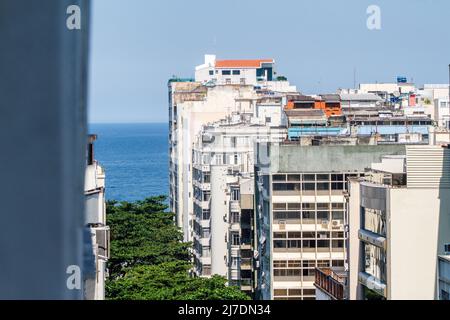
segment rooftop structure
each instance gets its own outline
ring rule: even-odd
[[[195,76],[195,80],[202,83],[219,84],[229,84],[252,85],[256,85],[259,83],[268,82],[276,80],[274,68],[275,62],[273,59],[232,60],[217,60],[215,55],[205,55],[205,60],[203,64],[196,67]]]

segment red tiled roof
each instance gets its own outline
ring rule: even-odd
[[[216,69],[217,68],[260,68],[262,63],[272,63],[275,61],[272,59],[256,59],[254,60],[217,60],[215,64]]]

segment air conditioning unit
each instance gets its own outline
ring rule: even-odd
[[[322,219],[321,224],[323,228],[328,228],[329,224],[328,220],[323,220]]]
[[[279,223],[279,230],[286,230],[286,221],[284,220],[280,220]]]
[[[339,220],[332,220],[331,224],[333,229],[338,228],[340,228],[341,224]]]

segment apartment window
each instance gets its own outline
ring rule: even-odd
[[[317,247],[320,248],[329,248],[330,244],[330,241],[328,240],[317,240]]]
[[[274,249],[286,248],[287,247],[287,243],[286,240],[274,240],[273,243]]]
[[[335,267],[343,267],[344,265],[344,260],[332,260],[332,266]]]
[[[202,237],[205,238],[209,238],[210,236],[210,228],[202,228]]]
[[[231,237],[232,243],[230,243],[234,246],[239,246],[240,244],[240,237],[239,233],[234,232],[231,235]]]
[[[302,209],[305,210],[315,210],[316,206],[315,207],[315,203],[302,203]]]
[[[208,209],[203,209],[202,212],[202,220],[209,220],[210,218],[210,210]]]
[[[306,295],[315,295],[315,289],[303,289],[303,294]]]
[[[231,143],[232,147],[236,147],[237,143],[237,138],[235,137],[231,137]]]
[[[239,223],[240,221],[240,213],[238,212],[231,212],[231,223]]]
[[[231,75],[231,71],[229,70],[222,70],[222,75]]]
[[[288,210],[300,210],[300,203],[288,203]]]
[[[241,74],[240,70],[233,70],[232,73],[234,75],[240,75]]]
[[[234,165],[238,165],[239,163],[239,158],[238,154],[235,154],[234,157]]]
[[[444,250],[445,254],[450,254],[450,243],[444,245]]]
[[[212,75],[210,76],[214,75],[214,71],[213,70],[209,70],[209,75]]]
[[[239,258],[237,257],[231,257],[231,268],[235,268],[234,269],[238,268],[239,264]]]
[[[203,191],[203,201],[209,201],[210,199],[210,195],[211,197],[210,191]]]
[[[344,246],[344,241],[342,240],[332,240],[332,247],[335,248],[343,248]]]
[[[240,199],[240,190],[236,188],[233,188],[231,191],[231,200],[234,201],[239,201]]]
[[[265,117],[265,122],[267,123],[271,123],[271,117]]]
[[[286,175],[283,175],[277,174],[272,176],[273,181],[286,181]]]
[[[294,181],[298,182],[302,179],[299,178],[302,177],[298,174],[290,174],[287,176],[287,180],[290,181]]]
[[[286,210],[286,203],[273,203],[273,210]]]
[[[207,276],[211,275],[211,266],[209,265],[204,265],[202,269],[202,274],[205,276]]]
[[[329,208],[329,203],[317,203],[317,210],[328,210]]]
[[[315,181],[315,175],[313,174],[306,174],[304,175],[303,176],[303,180],[306,181]]]
[[[209,246],[205,246],[203,247],[202,248],[202,256],[205,257],[210,257],[210,248]]]

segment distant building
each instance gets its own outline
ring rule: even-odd
[[[345,194],[347,189],[347,182],[350,177],[359,177],[364,175],[364,170],[370,163],[380,160],[383,155],[393,153],[404,154],[406,148],[401,145],[376,145],[374,140],[363,138],[338,138],[329,137],[318,139],[305,137],[298,143],[271,144],[268,148],[258,148],[256,168],[255,212],[257,253],[255,263],[256,267],[256,296],[261,299],[295,299],[312,300],[316,298],[315,274],[316,268],[346,268],[346,227],[348,223]]]
[[[407,146],[405,156],[385,156],[380,163],[375,162],[363,178],[351,180],[349,190],[349,299],[438,299],[438,293],[436,289],[438,264],[436,257],[445,253],[445,248],[450,241],[450,150],[439,146]]]
[[[439,127],[444,128],[448,130],[450,130],[450,105],[448,97],[446,98],[439,98],[434,100],[434,111],[435,119],[434,119]]]
[[[253,253],[254,179],[254,152],[255,144],[259,142],[280,142],[284,140],[286,135],[285,126],[280,126],[282,108],[281,103],[273,103],[271,108],[272,114],[265,110],[259,119],[250,115],[232,115],[227,119],[203,127],[197,138],[193,148],[193,194],[194,208],[193,233],[194,261],[196,273],[201,276],[208,276],[217,274],[227,277],[230,284],[239,286],[245,291],[252,294],[253,290]],[[265,102],[261,107],[266,109],[269,103]]]
[[[105,183],[105,173],[103,169],[97,162],[94,157],[94,142],[96,139],[96,135],[90,135],[87,150],[87,164],[85,178],[85,195],[86,199],[85,218],[85,224],[89,231],[90,240],[87,245],[92,245],[92,249],[91,253],[95,267],[94,269],[89,268],[90,272],[85,273],[86,278],[84,289],[85,298],[91,300],[105,300],[105,294],[106,264],[109,257],[110,246],[109,243],[110,230],[106,223]]]
[[[274,61],[262,59],[254,60],[216,60],[214,56],[206,55],[205,64],[196,68],[196,79],[171,79],[168,84],[169,90],[169,202],[170,210],[175,213],[178,226],[183,230],[184,240],[189,241],[193,240],[194,198],[192,174],[193,170],[192,163],[193,146],[203,126],[212,124],[225,119],[233,114],[251,115],[252,121],[249,125],[264,125],[286,127],[284,112],[280,106],[288,93],[296,93],[296,87],[290,85],[288,81],[274,81],[273,76]]]
[[[260,82],[275,81],[274,59],[235,60],[216,60],[216,55],[205,55],[205,63],[196,67],[195,74],[195,80],[202,83],[229,84],[252,85],[256,85]]]

